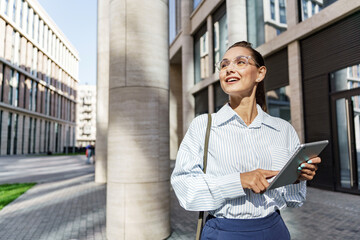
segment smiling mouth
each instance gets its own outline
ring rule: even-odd
[[[236,78],[235,78],[232,78],[228,79],[225,81],[230,83],[231,82],[235,82],[241,80]]]

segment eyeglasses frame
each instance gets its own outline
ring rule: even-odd
[[[235,65],[234,60],[240,58],[238,57],[243,57],[245,58],[247,62],[246,61],[246,66],[244,68],[248,66],[249,64],[252,65],[253,65],[259,68],[261,67],[255,60],[251,55],[247,56],[240,55],[236,57],[231,61],[229,62]],[[224,70],[226,69],[222,69],[221,70],[220,65],[223,60],[220,61],[215,64],[215,67],[219,72]],[[249,61],[249,59],[252,59],[253,60],[255,64],[251,64]]]

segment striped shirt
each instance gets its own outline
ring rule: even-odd
[[[212,121],[208,151],[208,160],[206,174],[202,172],[203,164],[204,143],[208,118],[207,114],[200,115],[193,120],[181,144],[177,155],[175,167],[171,177],[171,183],[181,206],[190,211],[207,211],[213,216],[223,218],[242,219],[261,218],[285,207],[300,207],[306,199],[306,185],[305,180],[298,184],[293,184],[267,191],[263,194],[257,194],[248,189],[243,189],[240,179],[240,173],[248,172],[256,169],[279,170],[283,167],[300,143],[297,135],[294,129],[287,121],[268,115],[257,105],[258,114],[249,127],[241,118],[227,103],[216,113],[212,113]]]

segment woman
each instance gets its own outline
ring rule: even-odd
[[[294,129],[288,122],[276,117],[272,117],[266,113],[266,106],[263,80],[267,72],[262,55],[252,48],[251,44],[243,41],[236,43],[229,48],[218,65],[220,82],[223,91],[229,95],[229,102],[216,113],[212,114],[212,121],[208,152],[208,161],[206,175],[202,171],[204,148],[203,150],[207,121],[207,114],[201,115],[193,120],[180,146],[171,180],[172,185],[182,207],[191,211],[208,211],[209,215],[202,233],[202,239],[290,239],[290,234],[278,211],[286,207],[300,207],[306,199],[306,180],[313,180],[317,166],[321,162],[321,158],[313,158],[299,167],[300,174],[298,180],[294,184],[272,190],[266,191],[269,184],[267,180],[275,176],[299,145],[299,139]]]

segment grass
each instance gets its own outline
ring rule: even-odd
[[[6,206],[8,204],[17,198],[24,193],[29,189],[35,185],[37,183],[16,183],[14,184],[4,184],[0,185],[0,210]]]

